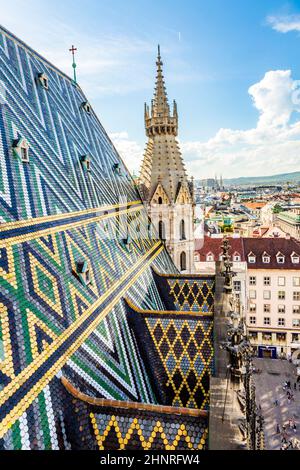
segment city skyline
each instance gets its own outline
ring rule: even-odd
[[[147,3],[134,1],[125,7],[120,1],[111,2],[90,0],[82,12],[82,3],[60,2],[53,1],[44,15],[45,6],[34,0],[26,3],[26,9],[19,0],[14,0],[2,10],[2,24],[37,48],[66,73],[72,75],[72,59],[68,50],[73,43],[77,48],[78,80],[130,170],[138,173],[146,141],[143,123],[143,103],[152,99],[157,45],[161,45],[165,79],[170,101],[177,99],[179,115],[179,140],[189,174],[201,179],[223,173],[224,178],[244,176],[260,176],[297,171],[300,133],[298,86],[299,59],[297,54],[300,26],[300,5],[298,1],[288,2],[274,1],[240,3],[233,0],[226,3],[226,12],[222,7],[222,2],[215,0],[208,3],[191,1],[188,8],[177,2],[163,2],[158,19],[155,13],[159,2],[153,2],[151,11],[142,12]],[[19,14],[12,14],[17,9]]]

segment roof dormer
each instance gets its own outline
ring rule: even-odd
[[[49,88],[49,80],[46,74],[44,72],[42,73],[38,73],[37,78],[37,83],[41,86],[46,90],[50,89]]]
[[[300,260],[300,257],[298,253],[294,252],[291,255],[291,260],[293,264],[299,264]]]
[[[253,264],[257,263],[256,262],[256,256],[252,251],[248,254],[247,258],[248,256],[248,263]]]
[[[209,262],[213,262],[214,260],[214,254],[212,252],[208,252],[206,256],[206,261]]]
[[[79,260],[76,264],[76,271],[75,273],[83,285],[88,286],[91,282],[90,269],[88,261],[84,260],[80,261]]]
[[[117,163],[114,163],[112,168],[114,173],[119,176],[122,176],[122,171],[121,166],[119,162],[115,162]]]
[[[239,252],[235,251],[233,254],[232,260],[235,262],[240,262],[241,260],[241,256]]]
[[[90,156],[88,155],[83,155],[80,160],[81,162],[82,167],[84,171],[89,172],[90,170]]]
[[[285,260],[285,255],[284,255],[279,251],[276,255],[277,263],[280,264],[284,264]]]
[[[81,106],[84,111],[88,114],[91,114],[91,106],[88,101],[86,101],[82,103]]]
[[[24,137],[20,137],[14,141],[13,144],[13,151],[16,156],[20,158],[23,163],[29,163],[29,145],[27,141]]]
[[[262,255],[262,262],[268,264],[269,264],[271,259],[270,255],[269,255],[265,250]]]

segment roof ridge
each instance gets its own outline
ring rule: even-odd
[[[57,73],[58,73],[68,80],[82,91],[81,87],[77,83],[75,84],[73,79],[71,77],[61,70],[42,55],[40,54],[34,49],[22,40],[20,39],[3,26],[0,23],[0,32],[4,34],[4,35],[12,40],[25,49],[31,54],[36,57],[40,60],[44,62],[47,66],[51,68]]]

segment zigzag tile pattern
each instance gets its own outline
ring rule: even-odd
[[[121,410],[113,410],[108,408],[103,410],[98,409],[96,413],[90,413],[90,420],[93,427],[96,442],[99,450],[166,450],[170,451],[174,450],[178,451],[183,450],[204,450],[207,445],[207,438],[208,434],[207,423],[205,419],[180,417],[166,416],[164,414],[156,412],[155,413],[139,411],[133,412],[125,412]]]
[[[80,390],[89,396],[156,403],[158,397],[148,373],[134,334],[129,326],[126,307],[122,299],[126,297],[143,309],[155,310],[164,308],[164,301],[159,292],[151,267],[162,273],[174,272],[174,266],[160,241],[149,235],[149,222],[132,179],[93,110],[88,113],[82,105],[87,99],[79,86],[5,29],[0,27],[0,449],[64,449],[75,448],[70,434],[74,417],[63,391],[58,384],[61,377],[65,377]],[[25,164],[13,150],[14,142],[25,139],[29,146],[29,162]],[[88,266],[89,282],[83,283],[78,272],[78,264]],[[49,90],[42,87],[36,78],[42,72],[48,77]],[[82,156],[89,156],[90,172],[82,163]]]
[[[126,294],[148,308],[156,308],[162,304],[148,265],[144,268],[139,261],[149,253],[149,259],[161,270],[171,269],[172,264],[167,255],[158,248],[156,252],[150,252],[158,242],[148,238],[148,219],[141,205],[132,180],[100,123],[93,112],[89,115],[82,110],[81,105],[86,99],[79,87],[5,30],[0,31],[0,75],[1,87],[0,120],[0,350],[0,433],[4,447],[19,448],[55,448],[56,437],[46,440],[37,439],[40,432],[50,433],[54,404],[51,395],[51,366],[54,373],[64,374],[91,394],[122,399],[156,401],[141,358],[127,325],[126,312],[120,299],[109,309],[105,303],[107,314],[102,320],[94,307],[96,300],[112,290],[117,297],[121,288],[118,282],[133,265],[137,267],[127,279]],[[25,137],[29,144],[30,160],[27,165],[15,156],[12,150],[12,142],[19,137]],[[88,260],[92,283],[85,287],[73,274],[78,260]],[[140,238],[133,241],[130,253],[122,243],[128,223],[130,227],[139,224]],[[96,318],[87,337],[80,340],[84,328],[83,317],[88,308]],[[39,87],[35,79],[43,71],[49,79],[49,91]],[[91,172],[85,173],[80,163],[80,156],[90,154]],[[121,175],[115,174],[113,168],[114,163],[120,164]],[[69,348],[70,339],[78,341],[76,348]],[[46,357],[51,347],[53,352],[51,364]]]
[[[170,310],[188,311],[199,312],[205,314],[213,314],[214,309],[215,287],[215,277],[211,276],[191,275],[192,276],[172,275],[168,275],[159,273],[154,270],[153,271],[154,278],[158,289],[167,309]]]
[[[213,316],[190,312],[166,311],[147,311],[136,308],[129,300],[127,305],[130,323],[137,338],[138,345],[144,359],[148,373],[152,378],[152,382],[161,403],[168,406],[192,408],[206,411],[209,407],[209,381],[213,370],[214,362],[213,335]]]

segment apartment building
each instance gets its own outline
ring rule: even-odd
[[[297,209],[293,209],[285,212],[280,212],[280,213],[276,215],[276,224],[285,232],[289,234],[293,237],[299,240],[300,240],[300,210],[298,207]]]
[[[282,356],[287,357],[300,348],[300,242],[287,236],[280,238],[230,238],[230,256],[233,263],[233,270],[238,274],[234,279],[234,292],[240,299],[242,309],[245,313],[246,323],[253,346],[258,356],[276,358]],[[205,237],[202,246],[196,246],[195,259],[196,272],[203,273],[215,273],[215,262],[221,258],[222,252],[222,239]]]
[[[247,299],[247,310],[246,321],[252,344],[260,357],[266,356],[271,357],[288,356],[300,347],[300,244],[293,238],[263,238],[259,239],[247,238],[243,240],[245,257],[247,265],[246,285]]]
[[[243,238],[232,238],[230,240],[230,244],[229,255],[233,264],[233,271],[237,274],[234,278],[233,284],[235,296],[239,299],[242,313],[246,316],[247,308],[246,279],[247,264],[245,260],[243,244]],[[216,270],[216,262],[222,259],[222,250],[223,238],[221,237],[216,238],[205,236],[204,239],[196,241],[196,247],[194,263],[196,273],[207,274],[215,274]]]

